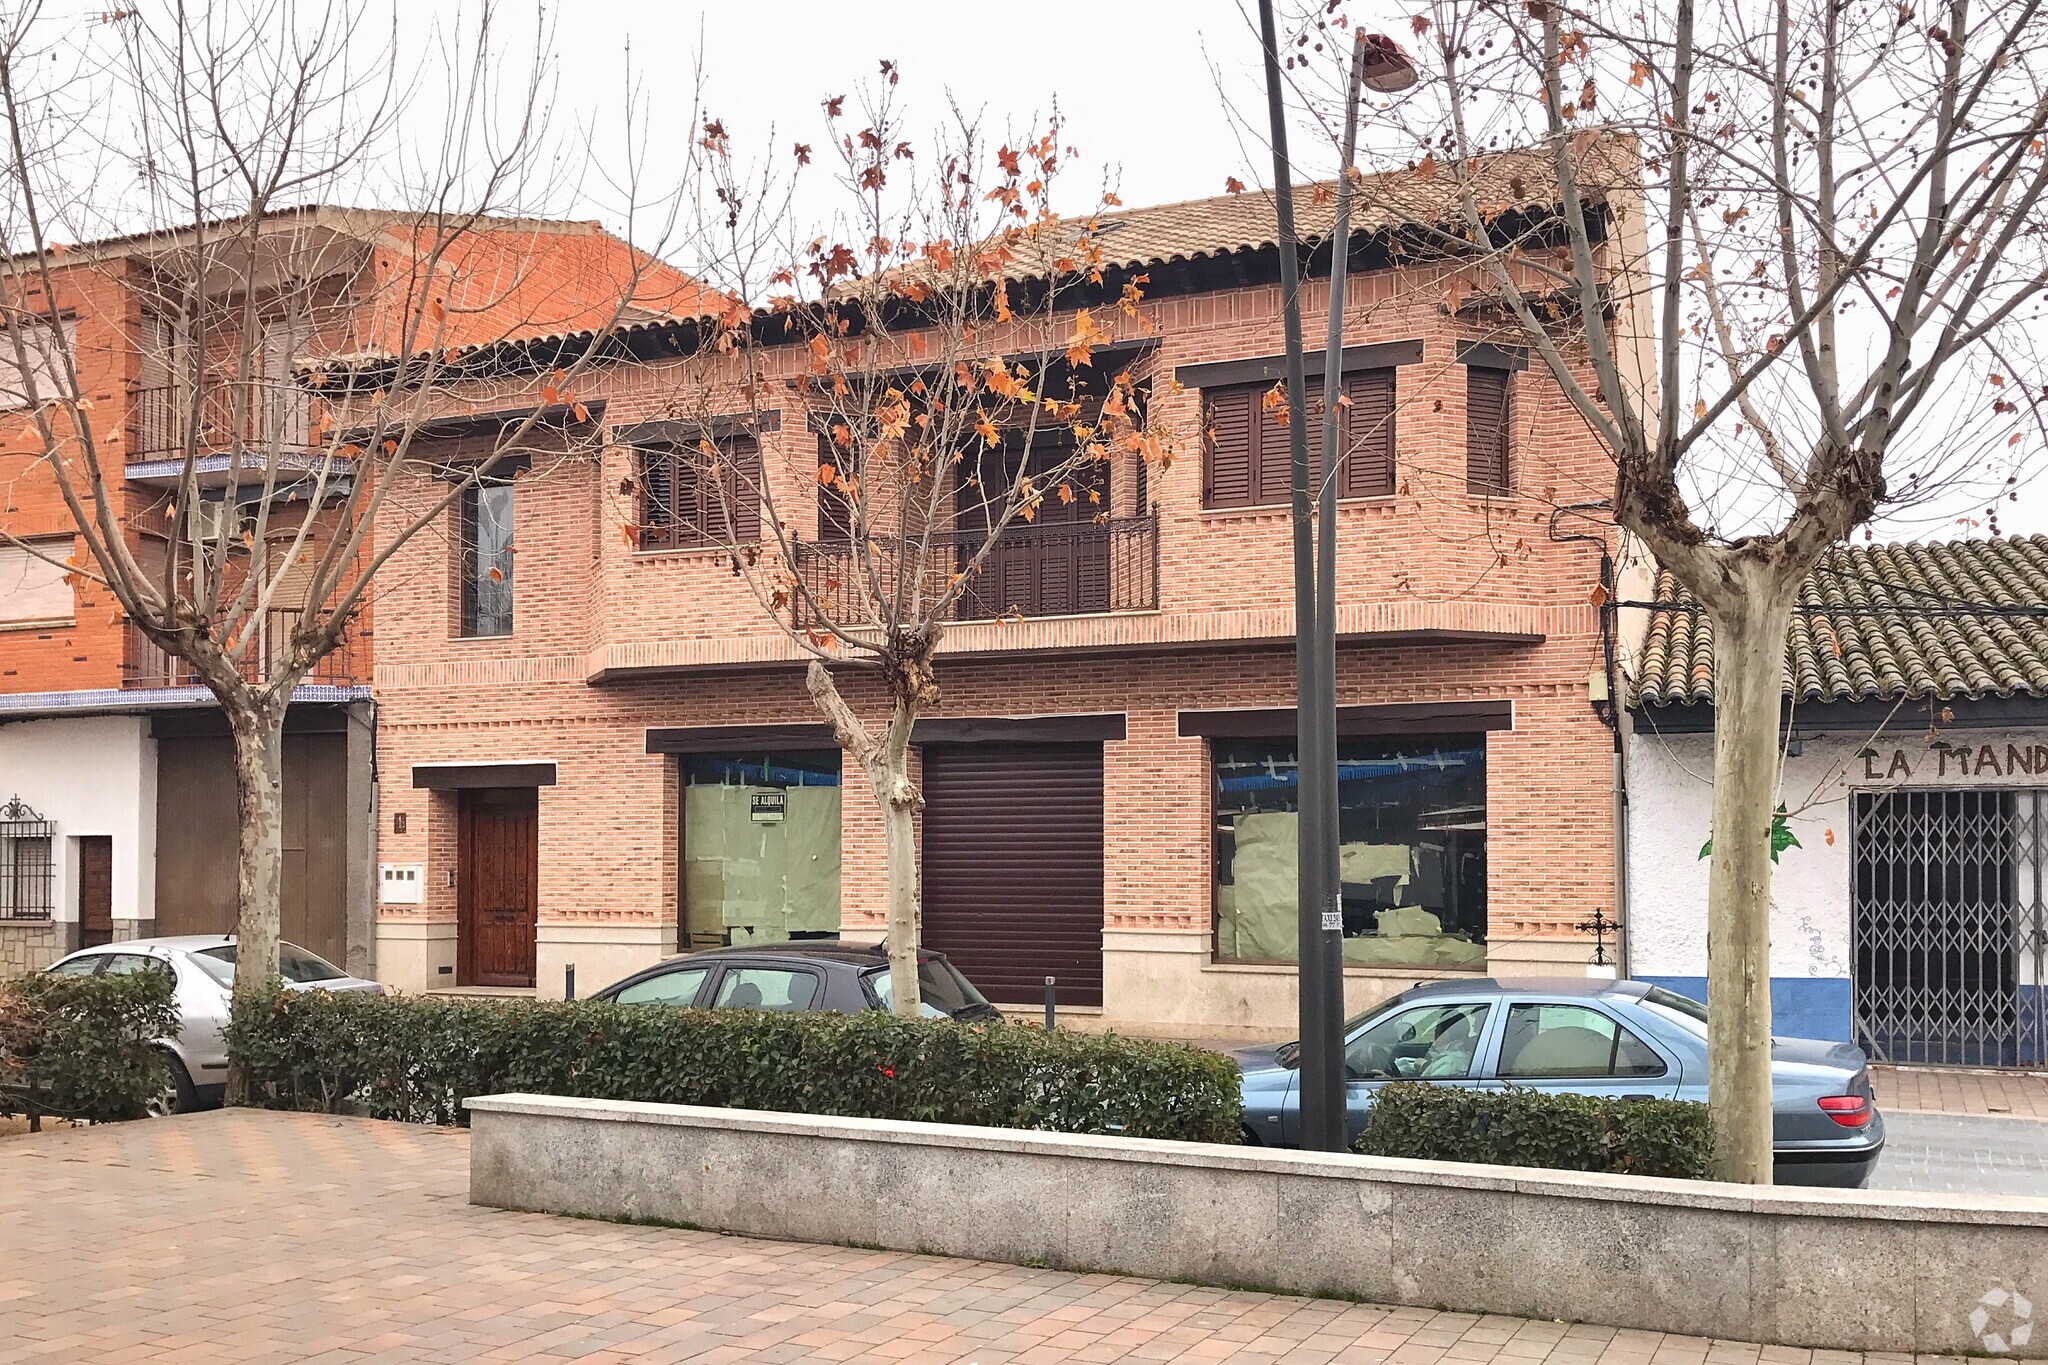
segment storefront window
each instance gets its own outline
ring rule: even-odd
[[[1339,744],[1339,841],[1346,964],[1467,968],[1484,967],[1486,930],[1485,748],[1483,735],[1426,740],[1345,740]],[[1297,958],[1298,774],[1293,740],[1218,740],[1214,741],[1217,953],[1222,960],[1290,962]]]
[[[726,945],[836,936],[840,926],[840,755],[834,750],[754,755],[684,755],[680,761],[683,787],[682,838],[685,951]]]

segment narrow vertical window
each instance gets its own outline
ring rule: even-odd
[[[461,502],[461,624],[463,636],[478,637],[501,636],[512,634],[514,565],[513,486],[508,483],[486,483],[464,489]]]
[[[1503,496],[1511,491],[1510,475],[1511,423],[1511,371],[1470,364],[1466,365],[1468,438],[1467,445],[1468,493],[1480,496]]]

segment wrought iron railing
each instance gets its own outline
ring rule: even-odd
[[[128,622],[121,685],[134,689],[200,686],[203,680],[190,663],[162,648],[132,622]],[[254,684],[267,679],[304,615],[296,608],[267,611],[256,639],[249,642],[239,661],[240,675]],[[305,684],[336,686],[368,685],[369,653],[355,631],[345,631],[335,649],[317,661],[301,680]]]
[[[192,423],[197,422],[197,455],[225,453],[240,445],[259,463],[272,451],[304,451],[315,448],[313,394],[293,383],[271,380],[209,382],[200,388],[195,404],[188,387],[176,385],[144,388],[134,393],[127,460],[132,463],[183,456]]]
[[[1158,603],[1158,521],[1156,513],[1098,521],[1013,523],[974,570],[968,569],[987,539],[987,531],[935,531],[921,538],[870,538],[865,556],[847,541],[830,539],[797,543],[794,570],[802,589],[793,595],[793,618],[798,629],[814,629],[828,622],[857,629],[866,623],[876,588],[892,598],[918,585],[928,602],[943,594],[957,576],[966,574],[949,616],[956,621],[1105,613],[1154,609]],[[921,576],[921,585],[905,580],[907,573]]]

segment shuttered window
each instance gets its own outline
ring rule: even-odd
[[[0,625],[14,626],[65,622],[74,619],[74,595],[64,562],[73,555],[73,538],[66,536],[13,545],[0,545]]]
[[[851,539],[853,509],[836,475],[841,467],[838,448],[827,434],[818,434],[818,462],[821,470],[828,467],[835,471],[832,483],[821,482],[818,489],[817,538],[822,541],[843,543]]]
[[[1271,386],[1260,384],[1205,390],[1202,398],[1205,442],[1204,487],[1206,507],[1284,506],[1291,498],[1291,480],[1288,426],[1264,402]],[[1394,490],[1395,370],[1383,368],[1355,371],[1345,376],[1344,392],[1350,404],[1340,416],[1338,437],[1343,460],[1338,493],[1344,497],[1389,496]],[[1311,385],[1309,407],[1311,459],[1319,458],[1322,389],[1319,381]]]
[[[758,444],[752,438],[739,437],[726,440],[715,463],[700,450],[668,446],[648,446],[638,450],[640,499],[639,542],[642,549],[712,547],[758,542],[761,534],[760,501],[761,464]]]
[[[1345,376],[1344,391],[1351,403],[1340,426],[1340,445],[1346,453],[1340,494],[1351,497],[1390,496],[1394,491],[1395,370],[1387,368],[1356,371]]]
[[[1510,472],[1512,371],[1467,364],[1467,469],[1468,493],[1481,496],[1501,496],[1511,492]]]

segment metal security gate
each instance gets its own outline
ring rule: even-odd
[[[2048,1012],[2044,1012],[2044,956],[2048,956],[2048,911],[2044,911],[2044,854],[2048,854],[2048,803],[2039,791],[2019,789],[1899,790],[1854,793],[1851,929],[1853,1012],[1857,1041],[1879,1061],[1974,1066],[2037,1065],[2048,1059]]]

